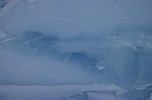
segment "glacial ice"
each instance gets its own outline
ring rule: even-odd
[[[133,100],[144,100],[151,99],[150,96],[151,92],[148,87],[140,90],[135,88],[142,86],[146,86],[152,83],[152,66],[152,14],[151,12],[152,8],[150,0],[142,1],[144,0],[75,0],[66,0],[68,1],[60,0],[13,0],[7,1],[7,0],[0,1],[0,75],[0,87],[4,89],[3,85],[11,85],[11,86],[6,89],[10,90],[15,87],[13,85],[34,85],[44,85],[54,85],[58,88],[56,85],[74,85],[75,88],[79,85],[83,85],[82,87],[87,85],[92,86],[92,84],[105,84],[108,86],[114,84],[119,87],[124,88],[126,92],[118,98],[116,99],[112,92],[113,90],[104,91],[103,87],[98,92],[95,88],[85,89],[77,94],[77,92],[70,96],[74,98],[65,97],[58,99],[61,100],[96,100],[100,99],[111,100]],[[3,90],[0,89],[0,99],[3,98]],[[90,97],[84,98],[84,90]],[[25,88],[24,86],[18,87],[18,86],[14,89]],[[139,97],[139,95],[146,96],[144,97]],[[47,97],[46,100],[51,98]],[[5,98],[1,100],[6,100]],[[62,89],[62,87],[58,86]],[[71,92],[70,88],[68,88]]]

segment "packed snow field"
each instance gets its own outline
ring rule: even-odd
[[[43,100],[41,99],[50,100],[152,100],[151,92],[152,94],[152,66],[152,8],[152,0],[81,0],[4,0],[0,0],[0,100]]]

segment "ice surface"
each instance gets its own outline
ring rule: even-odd
[[[134,89],[130,90],[122,89],[122,88],[115,85],[107,85],[99,84],[95,84],[93,85],[63,85],[47,86],[31,85],[25,86],[7,85],[0,85],[0,99],[3,100],[42,100],[42,99],[49,100],[152,100],[151,97],[150,93],[151,89],[151,85],[141,89]]]
[[[120,100],[127,99],[131,100],[135,98],[146,100],[150,97],[151,91],[146,89],[141,91],[134,88],[142,85],[144,86],[152,83],[152,66],[152,13],[152,1],[150,0],[107,0],[48,0],[4,0],[0,2],[0,75],[0,82],[1,86],[4,90],[0,93],[5,93],[5,90],[14,91],[10,89],[15,86],[10,86],[10,88],[5,88],[5,84],[18,85],[58,85],[73,84],[75,88],[78,85],[101,83],[99,84],[115,84],[118,86],[126,89],[128,97],[120,96]],[[113,94],[114,90],[107,91],[103,93],[103,87],[100,92],[86,89],[71,96],[74,98],[64,97],[60,100],[84,99],[86,94],[90,96],[86,99],[93,100],[103,99],[114,100],[119,100]],[[22,87],[15,87],[18,88],[34,88],[32,87]],[[4,96],[0,94],[0,99]],[[138,95],[146,96],[143,98]],[[59,92],[58,88],[55,92]],[[46,100],[50,98],[46,96]],[[67,95],[72,94],[68,92]],[[22,94],[25,98],[27,96]],[[66,92],[66,89],[62,90]],[[14,93],[7,93],[10,94]],[[4,97],[5,98],[7,94]]]
[[[15,85],[0,86],[0,99],[3,100],[38,100],[43,100],[41,99],[50,100],[101,100],[102,97],[102,100],[116,100],[116,97],[118,98],[117,100],[126,100],[125,96],[122,95],[124,94],[119,95],[115,95],[111,93],[114,91],[116,92],[125,91],[119,87],[118,87],[114,85],[107,85],[109,86],[103,85],[99,85],[100,84],[96,85],[68,85],[50,86],[13,86]],[[105,91],[105,94],[104,92],[94,93],[89,92],[90,91],[100,91],[100,89],[104,89],[101,91]],[[89,91],[87,92],[85,91]],[[10,94],[12,95],[9,95]]]
[[[138,47],[138,45],[133,45],[136,47],[135,49],[127,45],[123,45],[121,42],[119,43],[112,40],[113,36],[112,35],[110,39],[102,36],[98,37],[90,35],[78,36],[73,38],[67,39],[62,39],[56,36],[34,31],[27,31],[18,36],[8,35],[2,32],[1,33],[1,62],[2,60],[1,67],[1,75],[2,75],[0,79],[3,84],[9,83],[14,84],[51,84],[80,83],[84,84],[97,83],[113,83],[127,87],[131,87],[135,85],[138,85],[151,83],[151,71],[149,71],[151,63],[151,48]],[[4,38],[4,34],[6,35]]]

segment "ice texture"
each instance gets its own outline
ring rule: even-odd
[[[109,86],[99,84],[97,85],[93,84],[95,85],[68,85],[50,86],[37,86],[33,85],[27,86],[20,86],[10,85],[3,87],[5,86],[0,86],[0,99],[3,100],[11,100],[13,99],[18,100],[22,99],[23,100],[43,100],[41,99],[50,100],[102,100],[100,99],[107,100],[126,100],[126,98],[124,94],[122,93],[125,93],[125,90],[121,89],[121,88],[114,85],[107,85]],[[12,95],[9,95],[10,94]]]
[[[3,85],[22,85],[18,88],[24,88],[24,85],[43,85],[47,86],[54,85],[74,85],[75,88],[79,85],[106,84],[108,87],[110,83],[120,87],[125,88],[126,92],[120,96],[120,100],[145,100],[150,99],[151,92],[150,87],[146,85],[152,83],[152,42],[152,0],[65,0],[4,0],[0,1],[0,87],[5,88]],[[58,100],[97,100],[101,99],[110,100],[117,100],[115,92],[117,91],[109,90],[104,90],[103,87],[99,90],[89,89],[85,89],[77,94],[70,95],[71,98],[68,97],[58,98]],[[140,90],[136,88],[144,85],[146,88]],[[0,94],[0,99],[5,100],[1,94],[2,92],[6,96],[3,90]],[[14,86],[9,86],[8,91]]]

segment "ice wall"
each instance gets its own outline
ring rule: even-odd
[[[150,0],[142,1],[144,0],[75,0],[35,0],[18,0],[14,6],[6,13],[0,17],[0,84],[73,84],[77,84],[112,83],[127,87],[130,87],[143,84],[147,84],[152,82],[151,75],[152,75],[151,68],[151,62],[152,56],[151,52],[152,48],[152,14],[151,12],[152,8]]]

